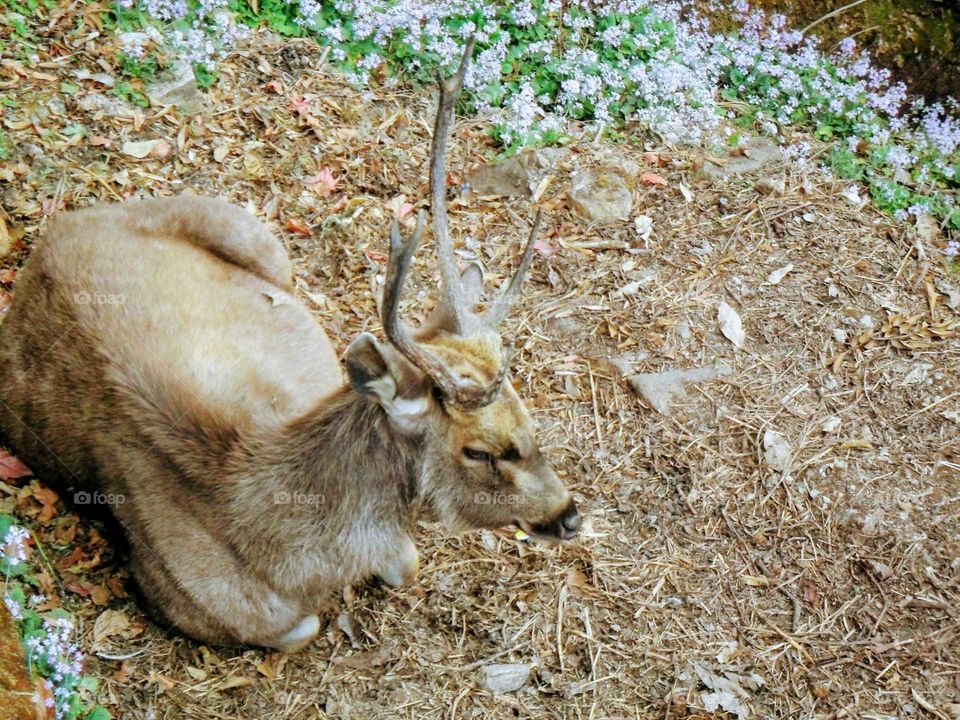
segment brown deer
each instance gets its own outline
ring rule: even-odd
[[[320,629],[316,610],[325,596],[351,582],[375,575],[394,587],[413,580],[419,564],[411,533],[420,509],[430,509],[452,530],[518,525],[534,536],[563,541],[576,536],[580,520],[573,501],[537,444],[532,420],[508,379],[505,352],[496,328],[513,303],[532,258],[539,214],[513,279],[483,314],[476,312],[483,274],[475,263],[458,273],[446,214],[444,157],[453,110],[472,48],[470,41],[455,76],[442,82],[430,160],[433,230],[443,283],[442,300],[416,331],[399,318],[401,291],[424,225],[422,212],[412,235],[404,241],[394,219],[381,314],[387,345],[363,332],[345,350],[346,384],[334,348],[311,314],[293,298],[289,262],[282,245],[253,216],[226,202],[189,195],[97,207],[56,217],[19,275],[15,300],[0,328],[0,427],[13,448],[38,474],[70,489],[77,503],[106,503],[128,537],[133,575],[150,610],[161,620],[206,643],[256,644],[293,652],[310,642]]]

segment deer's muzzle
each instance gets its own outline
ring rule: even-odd
[[[568,541],[573,539],[577,536],[581,523],[581,517],[574,502],[571,498],[563,510],[555,516],[547,521],[528,525],[520,522],[522,528],[531,535],[545,540]]]

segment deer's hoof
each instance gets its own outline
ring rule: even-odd
[[[320,629],[320,623],[317,615],[310,615],[303,618],[290,630],[268,645],[284,653],[296,653],[312,642],[318,634]]]

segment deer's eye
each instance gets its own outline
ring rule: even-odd
[[[503,461],[510,462],[518,462],[521,458],[519,451],[515,446],[511,445],[500,457],[499,459]]]
[[[479,462],[490,462],[492,458],[491,454],[485,451],[468,447],[463,447],[463,453],[465,457],[471,460]]]

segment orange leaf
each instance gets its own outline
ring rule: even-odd
[[[0,479],[7,480],[16,479],[32,475],[32,471],[17,458],[6,451],[0,450]]]
[[[42,508],[40,513],[37,517],[38,523],[47,523],[58,514],[56,503],[59,499],[57,493],[44,486],[37,484],[33,489],[33,495],[41,504]]]
[[[300,235],[307,236],[311,235],[311,230],[307,224],[304,221],[294,217],[288,217],[286,224],[286,230]]]
[[[656,173],[647,172],[640,175],[640,182],[645,185],[649,185],[654,186],[658,185],[663,186],[667,186],[668,182],[660,175]]]
[[[104,136],[100,135],[91,135],[88,139],[90,144],[95,147],[100,147],[109,148],[112,143],[110,139]]]

